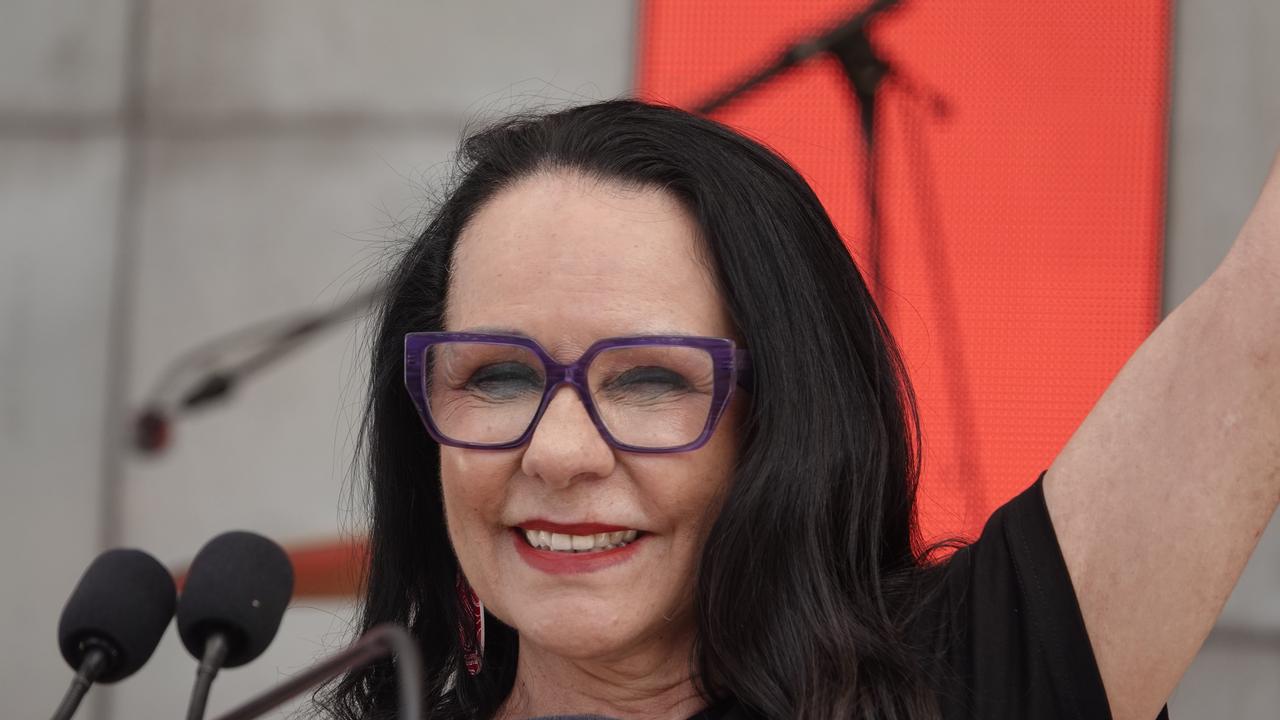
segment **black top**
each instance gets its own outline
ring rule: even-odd
[[[943,590],[923,617],[934,618],[920,630],[922,640],[936,650],[946,667],[939,677],[938,698],[944,720],[1025,720],[1111,720],[1109,705],[1075,595],[1044,501],[1042,473],[1034,484],[993,513],[978,540],[954,553],[947,563]],[[750,714],[729,702],[704,711],[689,720],[746,720]],[[1166,708],[1157,720],[1168,719]]]
[[[939,700],[945,720],[1013,718],[1035,718],[1039,720],[1110,720],[1109,705],[1073,587],[1044,501],[1043,472],[1034,484],[994,512],[977,541],[957,551],[950,559],[936,617],[940,618],[933,638],[951,674],[946,687],[939,688]],[[1167,720],[1167,709],[1162,709],[1158,719]]]

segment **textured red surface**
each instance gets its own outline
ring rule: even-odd
[[[365,538],[351,538],[344,540],[334,540],[293,546],[288,551],[294,572],[294,584],[293,595],[294,599],[356,596],[366,570],[367,542]],[[189,567],[180,567],[173,571],[179,592],[184,587]]]
[[[921,518],[927,535],[976,534],[992,509],[1032,482],[1048,464],[1158,317],[1164,206],[1165,135],[1170,17],[1168,0],[1042,2],[975,0],[965,3],[915,0],[880,20],[872,34],[876,44],[904,75],[943,93],[952,111],[945,121],[932,118],[898,86],[885,87],[879,123],[885,235],[881,283],[874,288],[902,345],[920,398],[925,444]],[[771,59],[789,41],[818,31],[864,4],[815,0],[646,0],[641,9],[637,86],[640,96],[690,107]],[[836,62],[824,58],[794,70],[714,116],[779,150],[809,179],[831,213],[860,265],[866,258],[861,152],[853,103]]]

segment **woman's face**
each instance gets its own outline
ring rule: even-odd
[[[450,538],[464,572],[489,611],[520,632],[522,651],[530,644],[559,656],[578,659],[625,659],[638,652],[684,652],[693,633],[692,599],[698,556],[734,466],[741,395],[735,395],[709,442],[694,452],[641,454],[615,450],[602,438],[572,387],[558,388],[530,441],[520,448],[494,451],[441,446],[441,476]],[[520,181],[484,205],[459,238],[447,304],[446,330],[518,333],[532,337],[560,363],[574,362],[596,339],[660,333],[734,338],[736,334],[707,267],[700,261],[696,222],[672,195],[655,189],[637,189],[563,172],[547,172]],[[566,564],[531,556],[523,527],[542,523],[550,527],[597,524],[639,531],[636,542],[593,564],[576,555]]]

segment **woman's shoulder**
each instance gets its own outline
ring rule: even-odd
[[[914,637],[941,666],[935,675],[944,717],[1110,718],[1110,709],[1070,577],[1045,503],[1042,474],[1031,486],[994,511],[977,540],[955,551],[940,569],[940,586],[921,609]]]

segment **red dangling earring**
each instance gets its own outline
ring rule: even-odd
[[[471,676],[477,675],[481,670],[485,639],[485,628],[483,604],[459,568],[456,578],[456,589],[463,614],[460,618],[460,623],[471,621],[474,633],[467,633],[465,625],[460,624],[459,631],[466,669]],[[472,645],[471,637],[477,643]]]

